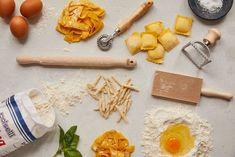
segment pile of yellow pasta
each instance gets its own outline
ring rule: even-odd
[[[126,138],[120,133],[114,130],[113,130],[105,132],[103,135],[102,135],[97,138],[94,142],[91,147],[94,152],[96,153],[96,157],[130,157],[132,152],[134,152],[135,147],[133,146],[129,146],[129,142],[127,138]]]
[[[103,24],[102,19],[105,14],[105,10],[93,3],[88,0],[81,0],[79,1],[75,0],[71,0],[68,4],[64,9],[58,21],[58,23],[56,29],[58,31],[65,35],[64,40],[70,43],[73,42],[78,42],[82,40],[84,40],[98,32],[103,26]]]
[[[148,56],[146,59],[148,61],[159,64],[163,63],[164,61],[165,52],[167,51],[168,52],[174,48],[179,44],[179,41],[176,35],[177,34],[183,35],[187,36],[191,34],[192,20],[192,18],[178,15],[176,19],[174,31],[173,33],[169,28],[165,28],[163,23],[160,21],[154,22],[149,24],[145,26],[145,32],[140,33],[138,32],[134,32],[129,38],[125,40],[128,50],[130,51],[132,55],[134,55],[141,51],[147,52]]]

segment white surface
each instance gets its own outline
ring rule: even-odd
[[[30,25],[30,34],[27,41],[20,42],[12,37],[10,33],[8,24],[0,19],[0,73],[1,91],[0,96],[1,100],[17,92],[22,91],[31,87],[40,87],[40,81],[53,80],[57,80],[65,76],[72,74],[77,73],[78,69],[66,69],[48,68],[36,66],[32,67],[20,67],[15,61],[16,56],[23,53],[36,54],[57,54],[64,53],[70,55],[94,55],[120,57],[131,57],[123,42],[133,31],[143,31],[145,24],[158,20],[162,20],[167,27],[173,28],[175,18],[177,14],[188,15],[194,17],[193,32],[191,37],[185,37],[179,36],[181,42],[179,46],[166,55],[165,63],[162,65],[156,65],[145,61],[146,54],[137,54],[138,66],[135,70],[130,71],[122,69],[104,70],[81,70],[87,80],[93,80],[97,74],[115,75],[123,79],[130,76],[134,79],[134,83],[141,89],[141,92],[133,95],[134,103],[128,115],[129,124],[116,124],[117,115],[113,114],[110,119],[106,120],[102,119],[99,114],[93,111],[95,107],[95,102],[88,97],[83,101],[83,104],[71,109],[71,113],[66,119],[58,115],[58,123],[62,125],[66,129],[74,124],[78,125],[78,132],[81,137],[79,147],[84,157],[88,157],[93,156],[90,146],[95,138],[106,130],[115,129],[120,131],[129,138],[131,144],[136,145],[136,150],[132,157],[141,157],[141,134],[144,126],[143,119],[145,111],[154,107],[179,105],[179,103],[157,99],[150,96],[153,76],[155,70],[159,69],[187,74],[204,78],[204,86],[227,91],[235,92],[235,51],[235,20],[235,9],[234,7],[224,20],[219,23],[213,25],[204,23],[194,16],[187,4],[187,0],[175,1],[177,0],[160,0],[156,1],[153,9],[142,19],[134,25],[131,29],[121,36],[116,38],[114,41],[112,50],[108,52],[103,52],[98,49],[96,45],[96,38],[103,33],[112,33],[117,23],[132,12],[143,0],[93,0],[108,12],[104,20],[105,24],[104,29],[92,38],[84,42],[69,44],[63,40],[63,36],[55,31],[57,17],[67,0],[48,0],[43,3],[48,7],[54,7],[55,11],[44,28],[39,31],[39,27],[36,27],[40,22]],[[206,118],[212,125],[214,129],[213,135],[214,145],[214,150],[210,155],[214,157],[234,157],[235,153],[234,144],[235,146],[235,104],[234,100],[230,102],[216,99],[202,98],[198,106],[183,105],[194,110],[202,117]],[[220,29],[222,33],[222,39],[218,43],[212,54],[212,62],[203,70],[199,71],[180,51],[181,47],[191,40],[200,40],[210,27],[216,27]],[[9,155],[9,157],[51,157],[58,147],[58,133],[52,132],[43,138]],[[63,48],[68,48],[72,52],[63,52]]]

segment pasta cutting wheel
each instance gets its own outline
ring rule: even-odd
[[[119,32],[119,29],[116,29],[114,33],[112,35],[104,34],[99,37],[98,36],[97,43],[98,47],[102,50],[105,51],[109,50],[112,46],[112,42],[115,37],[118,36]]]
[[[97,44],[100,49],[104,51],[105,51],[109,50],[112,46],[112,42],[114,38],[125,32],[127,29],[131,27],[134,22],[135,22],[144,15],[150,9],[153,4],[153,2],[152,0],[148,0],[142,4],[131,16],[119,24],[112,35],[104,34],[100,36],[97,40]]]
[[[221,34],[219,30],[214,28],[211,29],[210,28],[207,34],[203,39],[203,42],[199,41],[192,41],[185,45],[182,49],[183,52],[189,59],[197,68],[202,69],[202,67],[213,61],[210,58],[210,47],[214,46],[217,40],[220,40],[221,36]]]

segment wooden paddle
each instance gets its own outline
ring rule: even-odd
[[[194,77],[177,74],[166,72],[160,71],[156,71],[155,76],[153,84],[152,95],[157,97],[169,99],[189,103],[196,104],[199,102],[201,94],[203,96],[218,98],[223,99],[230,101],[233,97],[234,96],[230,93],[217,91],[209,89],[202,88],[202,85],[203,79]]]

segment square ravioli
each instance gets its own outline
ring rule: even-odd
[[[141,34],[141,38],[142,42],[141,50],[145,51],[146,50],[151,50],[156,48],[157,44],[157,39],[154,35],[154,34],[146,32],[142,32]]]
[[[148,57],[146,59],[147,61],[159,64],[163,63],[165,54],[165,51],[162,45],[160,44],[158,44],[156,48],[153,50],[149,50],[148,53]]]
[[[160,43],[161,43],[165,50],[169,52],[171,50],[176,47],[179,43],[179,41],[177,37],[170,29],[165,29],[167,30],[163,30],[165,31],[160,35],[158,39]]]
[[[160,21],[156,21],[158,22],[154,22],[149,24],[145,26],[145,31],[148,32],[154,33],[156,36],[159,36],[163,31],[165,29],[163,23]]]
[[[125,40],[125,42],[129,51],[130,51],[132,55],[134,55],[139,52],[142,44],[141,35],[139,32],[134,32],[129,38]]]
[[[188,36],[191,35],[191,31],[192,27],[193,19],[190,17],[178,15],[176,18],[175,25],[175,33],[182,35]]]
[[[160,44],[158,44],[156,48],[152,50],[149,50],[148,53],[148,58],[155,59],[165,58],[164,57],[165,51],[162,45]]]

